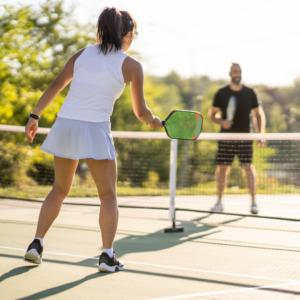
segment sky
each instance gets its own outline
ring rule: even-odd
[[[75,3],[74,17],[82,24],[90,22],[96,25],[98,15],[105,6],[114,6],[120,10],[128,10],[138,23],[138,38],[134,40],[130,49],[139,52],[144,70],[148,75],[164,76],[174,70],[183,77],[198,75],[206,75],[213,79],[229,79],[228,73],[232,61],[240,63],[243,73],[243,82],[250,85],[265,84],[274,87],[292,85],[295,80],[300,78],[300,22],[299,18],[300,0],[163,0],[64,0],[66,9]],[[0,0],[0,4],[30,4],[36,6],[42,1],[38,0]]]

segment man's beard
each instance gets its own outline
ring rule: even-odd
[[[241,78],[239,77],[235,77],[237,78],[232,78],[232,82],[237,85],[241,82]]]

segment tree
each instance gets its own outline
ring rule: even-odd
[[[93,43],[93,39],[95,35],[92,31],[91,25],[81,26],[71,19],[72,10],[68,11],[64,11],[62,7],[62,1],[54,1],[48,0],[42,5],[40,10],[35,10],[29,6],[18,8],[11,6],[4,6],[0,14],[0,43],[1,47],[0,60],[0,124],[25,125],[27,121],[29,112],[32,110],[42,93],[49,85],[63,68],[68,58],[82,48]],[[40,120],[40,126],[50,127],[51,126],[67,92],[66,88],[56,99],[53,104],[46,109]]]
[[[154,115],[158,116],[161,120],[165,119],[172,110],[177,109],[183,109],[184,105],[181,98],[179,89],[174,85],[168,85],[154,77],[145,76],[144,85],[144,92],[147,105],[152,111]],[[125,131],[148,131],[150,130],[148,126],[137,119],[133,113],[132,102],[130,94],[130,87],[127,85],[121,97],[116,101],[114,111],[111,120],[113,130]]]

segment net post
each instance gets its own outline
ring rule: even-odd
[[[172,228],[167,228],[166,227],[165,232],[181,232],[183,231],[183,227],[176,227],[175,221],[175,217],[176,211],[175,205],[176,185],[177,162],[178,145],[178,141],[177,139],[173,139],[171,140],[170,159],[170,170],[169,181],[170,201],[169,213],[170,215],[170,220],[172,220]]]
[[[176,183],[177,163],[178,143],[178,139],[173,139],[171,140],[170,159],[170,168],[169,183],[170,203],[169,214],[170,212],[170,218],[172,221],[175,217],[175,205],[176,187]]]

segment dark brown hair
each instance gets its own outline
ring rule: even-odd
[[[133,31],[137,27],[137,23],[135,21],[128,12],[124,11],[119,11],[114,7],[105,7],[101,13],[98,19],[97,28],[97,33],[96,42],[99,46],[100,51],[105,54],[114,50],[118,50],[122,49],[123,37],[129,32]]]
[[[137,24],[135,20],[132,17],[129,12],[125,11],[120,11],[120,12],[122,16],[122,37],[124,37],[128,32],[132,32],[132,31],[137,29]]]

